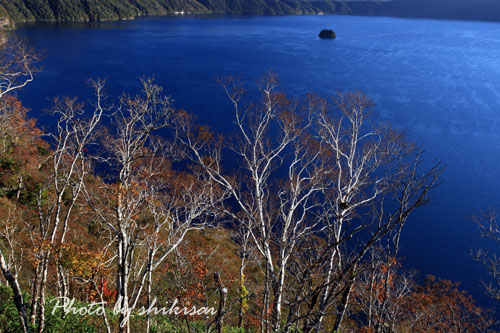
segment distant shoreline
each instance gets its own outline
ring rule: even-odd
[[[321,0],[312,1],[298,0],[294,1],[276,0],[272,2],[252,0],[237,1],[191,0],[165,1],[159,4],[144,0],[101,0],[98,4],[90,5],[84,0],[75,0],[65,7],[58,7],[52,4],[40,2],[39,6],[35,7],[28,0],[0,0],[0,28],[13,28],[17,24],[47,22],[74,23],[85,23],[130,20],[150,16],[183,16],[216,15],[278,16],[291,15],[348,15],[359,16],[449,20],[500,22],[500,3],[494,3],[489,0],[477,0],[476,2],[457,4],[451,0],[424,0],[417,4],[409,0],[381,1],[355,1]]]
[[[287,16],[291,17],[310,16],[328,16],[361,17],[384,18],[400,19],[423,20],[448,21],[457,22],[500,23],[500,21],[486,20],[473,20],[453,18],[420,17],[402,16],[372,15],[344,14],[333,14],[329,13],[315,14],[293,14],[271,15],[241,14],[234,14],[210,13],[208,14],[194,13],[179,15],[170,14],[164,15],[142,15],[127,19],[113,19],[97,21],[33,21],[19,22],[15,24],[15,27],[9,27],[6,29],[0,26],[0,31],[4,30],[15,30],[19,28],[30,27],[42,25],[51,26],[73,26],[71,25],[82,26],[96,27],[102,24],[117,22],[123,22],[143,19],[156,18],[211,18],[215,19],[220,18],[271,17],[283,17]]]

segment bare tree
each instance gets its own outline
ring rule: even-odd
[[[172,170],[166,170],[168,175],[163,177],[159,176],[151,179],[153,183],[148,184],[149,192],[147,202],[147,211],[151,218],[150,225],[143,229],[148,254],[146,266],[140,271],[140,279],[132,308],[136,307],[146,279],[147,283],[147,309],[151,304],[152,273],[158,267],[177,249],[189,231],[210,226],[215,222],[214,207],[227,196],[209,179],[204,179],[203,175],[198,172],[191,173],[183,172],[176,172]],[[148,311],[147,318],[147,332],[150,328],[150,315]]]
[[[355,297],[354,302],[366,317],[367,324],[366,329],[376,332],[394,332],[397,323],[401,321],[406,311],[405,304],[407,296],[413,291],[414,280],[412,274],[399,274],[399,270],[400,266],[392,251],[388,253],[387,248],[380,247],[372,250],[368,261],[364,264],[355,287]]]
[[[40,70],[35,65],[39,61],[40,57],[35,51],[27,46],[25,42],[12,36],[9,36],[6,42],[0,45],[0,98],[19,89],[24,87],[34,79],[34,75]]]
[[[309,109],[303,110],[297,109],[295,102],[287,99],[284,95],[275,91],[278,84],[277,79],[273,74],[269,74],[263,81],[260,89],[263,97],[262,104],[243,110],[240,104],[243,92],[237,81],[232,78],[219,80],[234,107],[237,132],[227,147],[240,157],[241,170],[245,170],[246,174],[233,177],[224,172],[221,164],[222,140],[216,138],[210,142],[205,135],[200,134],[207,129],[194,126],[191,120],[178,121],[177,132],[178,141],[190,149],[190,158],[204,168],[205,172],[216,182],[227,189],[238,208],[227,206],[226,212],[246,228],[254,245],[265,262],[266,279],[263,298],[264,308],[272,307],[271,318],[267,318],[267,311],[263,311],[263,330],[268,331],[270,326],[275,332],[280,329],[285,281],[288,262],[299,240],[309,235],[318,224],[307,217],[318,203],[314,200],[315,194],[323,190],[323,178],[327,174],[326,167],[320,158],[322,149],[321,144],[306,132],[311,124]],[[286,174],[284,178],[279,177],[280,172]]]
[[[240,253],[239,278],[240,282],[239,293],[238,324],[238,328],[241,328],[243,324],[243,316],[247,309],[248,305],[248,301],[249,293],[245,284],[246,268],[250,261],[254,255],[252,248],[250,231],[243,225],[238,225],[240,226],[236,226],[236,230],[234,238],[240,246]]]
[[[121,331],[130,331],[129,317],[131,311],[137,307],[146,288],[146,309],[151,305],[152,274],[179,245],[190,230],[203,228],[212,224],[215,218],[211,208],[226,197],[216,183],[197,170],[175,171],[171,166],[171,162],[179,157],[169,142],[153,136],[154,132],[168,127],[175,114],[170,98],[163,96],[160,87],[154,84],[151,79],[142,79],[143,90],[142,94],[134,97],[123,95],[113,117],[114,134],[107,135],[104,139],[105,152],[103,158],[115,172],[108,184],[103,183],[105,198],[96,196],[92,192],[87,193],[87,200],[110,231],[111,241],[116,243],[117,281],[117,306],[120,310]],[[148,311],[147,320],[147,331],[150,326],[150,317]]]
[[[110,231],[112,237],[111,241],[116,242],[117,282],[117,301],[120,311],[121,331],[129,331],[130,302],[129,295],[130,270],[134,260],[134,255],[139,241],[142,228],[138,219],[146,205],[149,194],[148,183],[161,171],[156,168],[163,166],[155,162],[161,159],[156,153],[156,149],[150,149],[150,140],[153,132],[166,127],[173,111],[169,97],[160,96],[161,88],[153,84],[152,80],[143,80],[142,81],[143,90],[142,94],[132,97],[125,95],[121,97],[119,106],[113,114],[113,123],[115,134],[106,136],[103,140],[105,148],[104,159],[116,173],[110,187],[107,191],[107,198],[99,199],[105,202],[111,199],[108,205],[102,205],[96,199],[92,193],[87,193],[87,200]]]
[[[27,47],[25,43],[12,37],[11,37],[0,46],[0,98],[2,105],[7,94],[12,93],[22,88],[33,80],[33,75],[39,70],[34,67],[39,58],[38,54],[31,49]],[[19,314],[24,332],[28,332],[29,328],[22,293],[16,276],[12,274],[1,250],[0,251],[0,265],[2,272],[12,289],[14,294],[14,301]]]
[[[491,297],[495,299],[500,299],[500,260],[497,255],[480,249],[476,251],[472,251],[472,255],[474,259],[482,263],[487,269],[492,281],[487,283],[483,282],[483,286]],[[488,213],[473,217],[473,220],[478,227],[479,228],[481,237],[492,240],[495,242],[500,242],[500,227],[498,223],[498,213],[494,211],[487,212]]]
[[[321,296],[318,301],[318,316],[305,326],[306,331],[313,328],[320,330],[324,315],[329,307],[338,300],[334,330],[339,329],[348,305],[350,295],[355,282],[359,264],[367,252],[381,239],[389,234],[396,228],[402,228],[412,210],[428,202],[427,192],[435,186],[442,171],[437,165],[426,172],[420,173],[420,153],[404,141],[402,136],[389,128],[381,128],[366,122],[372,111],[372,103],[360,92],[338,95],[332,110],[325,101],[319,101],[318,116],[319,135],[329,154],[326,158],[331,161],[333,176],[326,192],[327,198],[321,214],[327,242],[326,276]],[[388,198],[396,209],[388,213],[385,209]],[[347,256],[342,252],[346,250],[351,253]]]
[[[201,166],[211,178],[229,191],[238,208],[227,206],[226,212],[249,232],[254,245],[266,263],[263,302],[262,331],[281,330],[283,303],[290,306],[286,332],[301,319],[304,323],[304,331],[321,330],[324,316],[336,304],[334,329],[339,329],[355,282],[361,260],[378,241],[405,223],[411,211],[428,201],[427,193],[436,183],[442,170],[437,166],[420,174],[420,154],[413,146],[406,143],[400,134],[388,128],[379,128],[366,121],[371,112],[372,104],[362,93],[339,94],[332,109],[325,99],[309,96],[307,103],[301,106],[276,91],[277,79],[272,73],[263,80],[261,87],[263,103],[242,109],[241,102],[244,92],[234,78],[219,80],[234,107],[237,133],[226,147],[220,139],[206,140],[205,128],[196,127],[191,118],[177,123],[177,136],[179,141],[191,150],[190,158]],[[284,299],[284,287],[289,276],[289,260],[299,260],[298,246],[302,247],[318,236],[326,241],[323,251],[317,252],[317,258],[308,269],[294,268],[296,274],[305,273],[298,281],[312,280],[307,275],[322,270],[323,282],[302,296],[290,295],[291,299]],[[223,170],[222,156],[225,147],[240,156],[242,175],[232,176]],[[384,209],[388,197],[397,208],[388,213]],[[272,309],[271,318],[267,317],[269,305]],[[301,310],[308,301],[307,311]]]
[[[95,131],[101,119],[104,109],[101,104],[104,82],[92,82],[96,93],[96,101],[90,119],[85,117],[83,104],[77,102],[76,98],[56,99],[53,108],[52,113],[58,117],[55,133],[49,135],[53,143],[53,150],[48,159],[49,174],[45,183],[40,188],[37,199],[39,223],[36,241],[39,249],[38,256],[38,262],[32,288],[31,324],[34,325],[38,316],[38,331],[43,332],[45,324],[45,300],[49,263],[56,245],[64,243],[69,224],[74,212],[74,207],[82,192],[86,178],[91,170],[91,165],[87,151],[95,138]],[[65,297],[67,287],[62,269],[58,266],[59,295]]]
[[[15,259],[15,250],[17,247],[15,243],[14,234],[16,228],[16,224],[12,223],[13,215],[9,210],[7,223],[5,225],[5,232],[1,235],[7,240],[9,251],[8,259],[6,262],[2,249],[0,249],[0,268],[3,274],[14,294],[14,302],[20,317],[21,326],[24,332],[29,332],[29,326],[24,302],[20,286],[17,279],[18,271],[19,267],[17,267]],[[9,267],[14,267],[14,271],[13,273]]]

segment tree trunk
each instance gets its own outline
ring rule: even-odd
[[[152,260],[150,260],[148,271],[147,290],[147,309],[149,309],[151,305],[152,299],[151,301],[152,281],[152,271],[151,267],[152,263]],[[150,332],[151,320],[151,314],[149,310],[147,313],[147,323],[146,332],[148,333]]]
[[[120,323],[120,332],[129,333],[130,331],[129,319],[130,319],[129,313],[128,286],[128,256],[126,248],[125,240],[121,240],[122,253],[124,254],[119,265],[119,276],[120,284],[118,292],[120,311],[119,319]]]
[[[67,297],[68,293],[68,286],[67,279],[62,266],[58,264],[57,266],[58,286],[58,296],[61,297]],[[66,315],[65,311],[62,311],[61,319],[62,318],[63,320],[66,316]]]
[[[40,287],[39,300],[40,301],[38,313],[39,327],[37,332],[42,333],[45,327],[45,300],[46,286],[48,270],[48,255],[50,254],[46,254],[43,260],[42,267]]]
[[[282,296],[283,292],[284,274],[283,272],[280,272],[278,276],[272,273],[273,277],[272,282],[273,296],[272,319],[271,318],[272,323],[273,331],[278,332],[280,331],[281,323],[281,314]]]
[[[239,302],[238,321],[238,328],[241,328],[243,323],[243,317],[244,307],[245,301],[247,296],[242,294],[243,292],[243,288],[245,288],[245,283],[244,285],[245,279],[244,271],[245,265],[245,255],[246,251],[242,250],[240,265],[240,293],[239,298],[240,298]]]
[[[333,332],[339,332],[343,318],[345,315],[346,311],[348,307],[349,299],[354,285],[355,279],[354,279],[349,282],[349,286],[343,291],[341,302],[338,307],[338,312],[335,321],[334,327],[332,331]]]
[[[29,327],[28,320],[26,314],[25,307],[21,290],[17,280],[10,271],[6,264],[5,259],[2,252],[0,250],[0,267],[4,276],[8,282],[13,292],[14,296],[14,302],[18,312],[23,330],[24,333],[29,332]]]
[[[41,267],[41,263],[38,263],[36,270],[35,275],[32,286],[32,300],[30,310],[30,325],[33,326],[36,324],[37,309],[37,305],[38,301],[40,284],[41,277],[41,273],[40,269]]]
[[[261,325],[261,333],[267,333],[268,331],[268,324],[269,324],[268,320],[269,298],[270,294],[269,281],[269,276],[270,274],[267,263],[266,265],[265,276],[265,283],[263,297],[263,304],[260,321]]]
[[[223,287],[221,279],[219,273],[216,272],[214,275],[217,282],[217,286],[220,294],[219,305],[215,320],[216,322],[216,332],[218,333],[222,333],[223,331],[223,324],[224,310],[226,299],[227,293],[227,289]]]
[[[317,324],[319,332],[321,330],[325,312],[328,305],[327,302],[331,288],[330,283],[331,285],[331,281],[334,271],[335,261],[336,257],[340,263],[340,251],[337,245],[332,250],[329,262],[328,263],[327,277],[326,278],[325,285],[323,293],[321,297],[320,306],[320,315]],[[335,237],[334,241],[337,242],[340,238],[340,229],[344,221],[342,217],[342,211],[339,215],[338,224],[337,230],[334,230]]]

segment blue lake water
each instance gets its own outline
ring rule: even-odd
[[[89,78],[108,78],[110,95],[138,88],[138,77],[152,75],[176,101],[176,105],[199,115],[200,121],[222,131],[231,128],[231,109],[223,93],[213,79],[215,75],[231,74],[240,77],[250,86],[269,69],[280,75],[283,89],[297,98],[308,92],[316,92],[325,96],[333,95],[337,91],[362,90],[377,103],[377,118],[405,131],[409,138],[424,146],[429,163],[440,159],[447,167],[443,184],[432,193],[433,202],[413,215],[404,232],[402,253],[407,267],[448,279],[457,280],[485,304],[489,303],[478,285],[485,276],[481,266],[470,259],[469,249],[491,245],[479,239],[470,215],[492,208],[500,209],[500,41],[500,23],[490,23],[339,16],[298,16],[294,17],[249,17],[145,18],[131,21],[102,23],[97,25],[39,25],[22,27],[15,33],[26,37],[35,48],[45,50],[44,71],[19,95],[35,116],[50,105],[47,98],[62,95],[90,96],[84,82]],[[320,29],[332,27],[337,33],[337,40],[320,40],[317,36]],[[49,118],[42,118],[42,124],[50,122]]]

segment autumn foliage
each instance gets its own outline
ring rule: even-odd
[[[482,332],[491,329],[496,323],[491,311],[483,309],[477,305],[474,299],[463,290],[459,290],[459,283],[436,278],[430,275],[426,276],[423,284],[418,284],[415,277],[411,274],[405,273],[397,259],[391,258],[388,263],[380,263],[373,269],[368,268],[365,275],[359,280],[354,294],[353,309],[352,318],[356,318],[365,324],[358,326],[362,332],[395,332]]]
[[[412,208],[423,205],[441,170],[434,169],[416,181],[417,165],[397,171],[397,177],[372,180],[379,165],[401,164],[413,152],[397,132],[382,129],[363,135],[358,133],[373,104],[360,92],[338,96],[336,103],[340,121],[331,114],[326,101],[309,95],[305,106],[275,90],[278,78],[271,76],[265,83],[265,104],[238,113],[236,123],[243,134],[228,141],[205,126],[197,125],[193,116],[173,108],[171,101],[151,79],[142,79],[143,91],[135,96],[122,95],[118,108],[105,107],[103,82],[92,82],[97,101],[85,104],[71,98],[55,101],[53,113],[58,128],[49,136],[38,129],[16,97],[5,95],[0,98],[0,249],[23,290],[30,294],[25,303],[30,325],[41,331],[54,331],[54,323],[66,319],[62,312],[55,317],[45,309],[50,297],[72,297],[83,303],[105,302],[107,310],[91,321],[97,330],[187,332],[234,326],[239,331],[319,331],[337,328],[365,332],[468,332],[485,330],[494,324],[489,312],[476,305],[472,297],[459,289],[457,284],[429,276],[421,286],[405,272],[396,256],[369,257],[374,244],[399,232]],[[181,306],[218,308],[216,316],[151,317],[136,319],[137,309],[151,305],[154,297],[161,307],[177,300]],[[381,212],[372,214],[373,221],[357,226],[390,193],[404,209],[387,217]],[[227,173],[222,157],[224,150],[238,154],[246,164],[236,173]],[[226,91],[238,110],[240,90]],[[115,305],[123,306],[130,314],[111,315]],[[175,133],[172,140],[156,135],[162,130]],[[368,242],[360,243],[364,238],[362,228],[372,232]],[[100,117],[106,115],[112,124],[105,129]],[[353,146],[353,130],[362,142]],[[8,326],[0,317],[0,331]],[[376,136],[365,145],[365,137]],[[354,128],[350,133],[343,122]]]

